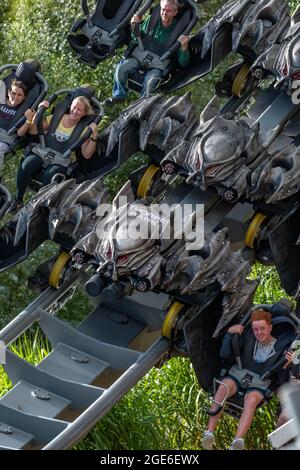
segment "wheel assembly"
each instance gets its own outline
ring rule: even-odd
[[[183,310],[185,306],[184,304],[178,301],[174,301],[169,308],[166,313],[162,326],[161,330],[163,336],[169,339],[171,338],[173,332],[179,316],[180,314]]]
[[[49,286],[54,288],[56,289],[60,287],[65,269],[71,257],[70,253],[63,251],[58,257],[53,265],[51,272],[49,276]]]
[[[247,82],[247,78],[249,74],[250,68],[248,64],[244,64],[239,71],[236,76],[233,83],[232,88],[232,94],[236,96],[241,97],[245,88],[245,86]]]
[[[140,180],[137,191],[137,196],[140,198],[144,198],[148,196],[156,176],[160,169],[160,166],[158,166],[154,164],[150,164],[143,174]]]
[[[257,238],[262,225],[262,224],[267,217],[267,215],[261,213],[257,213],[253,218],[250,223],[245,237],[245,245],[250,248],[253,248],[254,246],[255,239]]]

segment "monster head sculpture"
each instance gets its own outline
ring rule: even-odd
[[[246,122],[242,120],[236,121],[221,116],[217,116],[208,123],[206,122],[200,125],[188,151],[184,164],[186,170],[188,174],[187,182],[191,183],[205,190],[209,186],[219,184],[225,181],[239,168],[250,160],[253,153],[249,151],[256,133],[256,129],[251,129]]]
[[[130,182],[127,182],[115,199],[112,206],[108,212],[107,218],[101,220],[99,225],[94,228],[93,234],[78,243],[73,250],[73,254],[77,261],[79,252],[89,253],[93,258],[92,263],[100,276],[108,281],[128,281],[140,291],[144,291],[155,286],[160,278],[162,258],[160,254],[160,232],[156,229],[161,226],[163,215],[155,212],[152,206],[148,206],[141,203],[132,201],[131,187]]]
[[[298,27],[296,33],[288,37],[286,41],[282,45],[279,51],[274,65],[275,73],[277,79],[279,83],[284,83],[285,86],[291,93],[294,88],[294,84],[297,80],[299,89],[300,71],[300,23],[298,23]]]
[[[275,87],[280,87],[286,90],[289,94],[293,94],[295,89],[299,89],[300,73],[300,26],[299,15],[296,11],[294,16],[292,19],[290,27],[283,40],[280,44],[276,43],[270,47],[256,60],[252,66],[252,73],[259,74],[259,70],[262,69],[272,73],[275,77],[277,82]]]

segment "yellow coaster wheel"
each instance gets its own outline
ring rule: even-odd
[[[49,276],[49,285],[54,288],[57,289],[60,287],[63,275],[64,272],[67,264],[71,257],[70,253],[63,251],[58,257],[53,265],[51,272]]]
[[[173,301],[168,310],[165,316],[162,326],[161,331],[163,336],[169,339],[170,339],[178,318],[185,306],[186,305],[178,301]]]
[[[247,78],[250,70],[250,68],[248,64],[244,64],[239,71],[236,76],[233,83],[232,88],[232,94],[238,97],[241,97],[244,89],[247,82]]]
[[[160,169],[160,166],[158,166],[154,164],[150,164],[143,174],[140,180],[137,191],[137,196],[140,198],[144,198],[148,196],[150,192],[153,183],[156,175]]]
[[[254,247],[255,238],[256,239],[258,235],[263,222],[267,217],[267,215],[261,213],[257,213],[253,218],[250,223],[245,237],[245,245],[250,248]]]

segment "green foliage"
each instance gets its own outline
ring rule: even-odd
[[[3,16],[1,32],[2,42],[5,46],[1,52],[1,63],[16,63],[29,58],[35,58],[41,62],[42,72],[49,83],[51,92],[63,87],[71,87],[86,83],[92,83],[96,88],[99,95],[103,93],[109,94],[112,75],[113,71],[112,62],[108,60],[105,64],[101,64],[95,72],[84,66],[79,65],[69,47],[66,38],[72,24],[77,16],[81,15],[80,2],[56,0],[25,0],[21,2],[14,0]]]

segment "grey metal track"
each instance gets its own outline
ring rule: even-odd
[[[3,366],[14,385],[0,400],[0,449],[69,449],[82,439],[93,426],[153,367],[170,348],[170,343],[160,335],[161,311],[168,297],[163,294],[158,296],[155,305],[144,296],[145,302],[141,302],[141,296],[131,297],[109,305],[100,303],[76,329],[52,315],[70,295],[70,291],[81,276],[76,274],[73,279],[57,290],[49,288],[34,301],[0,332],[0,339],[8,345],[33,324],[38,323],[54,349],[38,365],[32,365],[7,349],[6,354],[6,362]]]

